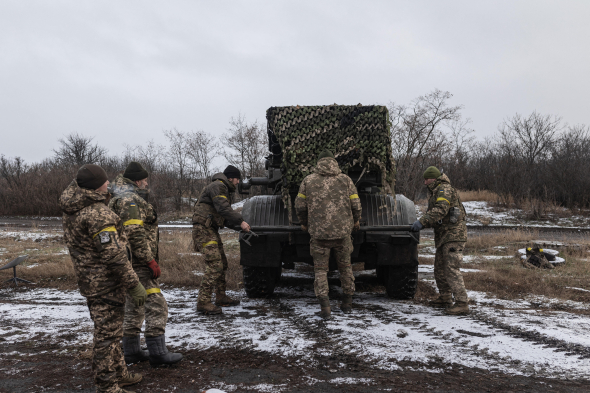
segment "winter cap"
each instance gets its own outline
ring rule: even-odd
[[[431,166],[427,168],[423,175],[424,179],[436,179],[441,176],[441,172],[435,167],[433,166]]]
[[[127,178],[134,181],[137,181],[145,179],[148,177],[148,172],[144,169],[140,163],[132,161],[128,165],[124,172],[123,177]]]
[[[334,157],[333,153],[329,150],[326,149],[320,153],[318,157],[318,161],[323,158],[327,157],[334,158]]]
[[[241,179],[241,174],[239,170],[239,169],[232,165],[228,165],[225,169],[223,173],[228,179],[233,178]]]
[[[93,164],[85,164],[79,169],[77,173],[76,180],[79,186],[86,189],[95,190],[101,187],[108,179],[107,175],[103,168],[97,165]]]

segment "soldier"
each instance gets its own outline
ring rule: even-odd
[[[126,297],[123,344],[126,363],[133,363],[148,360],[152,366],[176,364],[183,358],[182,354],[169,352],[165,343],[165,329],[168,316],[168,309],[166,301],[159,287],[158,277],[162,274],[158,262],[158,229],[157,214],[153,207],[148,201],[148,173],[138,162],[130,162],[122,175],[117,176],[112,187],[114,196],[108,206],[122,219],[123,229],[128,238],[132,253],[132,267],[148,294],[145,304],[141,306],[136,306],[130,296]],[[144,333],[148,351],[142,350],[140,346],[140,333],[145,318],[146,326]]]
[[[106,206],[110,196],[107,189],[109,183],[105,172],[100,166],[88,164],[80,168],[76,177],[61,195],[59,202],[63,215],[64,236],[74,267],[80,292],[87,300],[90,316],[94,323],[93,358],[92,365],[97,392],[119,393],[127,392],[119,387],[139,383],[143,377],[139,374],[132,374],[128,372],[120,346],[120,341],[123,335],[124,304],[126,291],[138,306],[144,303],[147,296],[146,292],[132,268],[127,256],[127,239],[122,231],[120,218]]]
[[[302,182],[295,202],[296,212],[303,231],[309,231],[311,237],[310,246],[310,253],[313,258],[315,275],[314,290],[321,306],[320,317],[329,318],[331,313],[327,275],[331,250],[333,250],[340,274],[341,285],[344,295],[340,308],[345,313],[350,313],[352,309],[352,296],[355,290],[354,278],[351,265],[351,254],[353,250],[353,245],[351,239],[351,231],[359,229],[362,209],[355,185],[349,177],[342,173],[334,156],[330,151],[326,150],[319,155],[317,165],[313,174],[307,176]]]
[[[464,246],[467,240],[466,217],[465,210],[456,189],[451,186],[449,178],[443,174],[435,167],[431,166],[427,168],[423,175],[425,184],[430,192],[427,212],[412,225],[412,231],[418,231],[424,228],[434,228],[436,252],[435,256],[434,271],[435,280],[439,291],[439,297],[430,303],[436,307],[445,307],[447,314],[456,315],[463,315],[469,312],[467,295],[460,267],[462,262]],[[453,294],[455,299],[455,304],[453,305]]]
[[[197,303],[197,311],[206,314],[218,314],[222,312],[221,307],[225,307],[239,305],[239,301],[226,295],[226,284],[225,279],[228,263],[218,231],[225,226],[232,228],[239,227],[248,233],[250,226],[244,221],[240,213],[233,211],[231,207],[231,198],[241,177],[241,173],[236,167],[229,165],[223,172],[213,175],[211,183],[204,188],[195,206],[193,217],[193,239],[195,250],[205,255],[206,271],[201,283]],[[211,303],[212,291],[216,292],[215,304]]]

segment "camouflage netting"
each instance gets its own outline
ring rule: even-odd
[[[309,175],[316,164],[318,155],[325,149],[331,150],[344,173],[357,164],[368,171],[378,170],[382,173],[383,192],[393,195],[395,180],[395,165],[392,155],[388,110],[383,106],[356,106],[330,105],[328,106],[310,106],[272,107],[267,110],[268,129],[276,136],[282,150],[285,174],[289,187],[298,187],[305,176]]]

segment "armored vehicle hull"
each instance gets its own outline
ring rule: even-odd
[[[409,232],[409,227],[416,219],[414,204],[401,194],[394,199],[391,195],[367,194],[359,194],[363,210],[360,230],[352,234],[354,249],[351,258],[353,263],[363,262],[366,270],[376,269],[379,281],[385,286],[389,297],[397,299],[409,299],[414,297],[416,291],[418,270],[418,253],[419,233]],[[251,246],[241,244],[241,262],[244,272],[244,283],[247,295],[254,298],[271,296],[281,276],[282,269],[294,269],[296,261],[313,265],[313,260],[310,254],[310,236],[297,225],[290,225],[288,212],[280,196],[276,195],[254,196],[244,204],[242,214],[245,220],[259,236],[250,239]],[[330,270],[336,270],[336,265],[331,256]],[[297,219],[293,216],[291,221],[295,223]]]

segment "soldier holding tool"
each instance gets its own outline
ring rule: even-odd
[[[230,227],[239,227],[246,232],[250,232],[250,226],[243,219],[240,213],[234,211],[231,207],[231,198],[241,177],[241,173],[236,167],[229,165],[223,172],[213,175],[211,183],[204,188],[195,206],[193,217],[193,239],[195,250],[205,255],[206,271],[201,283],[197,303],[197,311],[206,314],[218,314],[222,312],[221,307],[225,307],[239,305],[239,301],[226,295],[226,284],[225,277],[228,266],[227,259],[223,249],[223,245],[218,231],[225,226]],[[211,303],[212,294],[215,290],[215,304]]]

